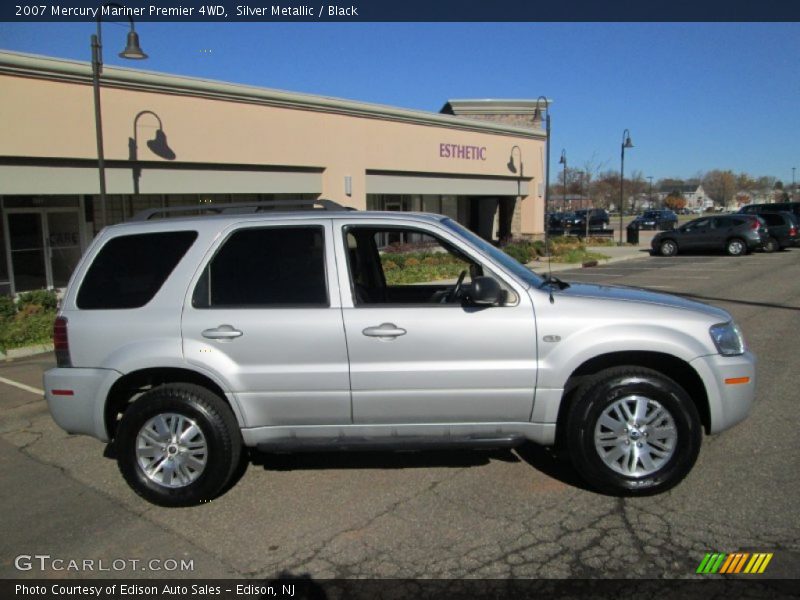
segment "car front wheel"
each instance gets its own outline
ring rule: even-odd
[[[218,396],[207,389],[193,384],[173,383],[156,387],[142,395],[123,415],[115,442],[118,466],[125,480],[135,492],[154,504],[165,506],[188,506],[212,500],[231,478],[240,459],[242,442],[238,424],[229,406]]]
[[[733,238],[726,243],[726,251],[728,255],[735,256],[739,256],[743,255],[747,253],[747,247],[744,241],[738,238]]]
[[[777,251],[781,249],[780,245],[776,238],[770,236],[767,241],[764,245],[764,252],[771,253]]]
[[[678,251],[678,247],[675,241],[671,240],[664,240],[660,245],[659,250],[661,255],[668,257],[676,255]]]
[[[570,456],[575,467],[585,480],[600,490],[613,494],[644,495],[666,491],[681,481],[693,467],[701,446],[702,430],[697,409],[688,394],[673,380],[651,369],[630,366],[610,368],[588,379],[578,390],[567,417],[567,438]]]

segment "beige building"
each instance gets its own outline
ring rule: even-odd
[[[329,199],[357,209],[418,210],[448,214],[488,239],[542,234],[545,132],[533,123],[535,101],[451,100],[440,114],[106,66],[102,78],[102,112],[108,198],[100,203],[91,64],[0,51],[0,214],[0,294],[64,286],[80,255],[100,227],[127,219],[146,208],[275,199]]]

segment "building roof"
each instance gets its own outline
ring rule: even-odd
[[[544,111],[552,104],[552,100],[544,97],[539,97],[544,101],[524,99],[452,99],[447,101],[440,111],[442,114],[465,115],[510,114],[533,115],[538,105]]]
[[[182,95],[292,109],[339,114],[367,118],[380,119],[456,129],[539,139],[544,139],[545,135],[542,131],[500,123],[467,119],[452,115],[389,106],[356,101],[190,77],[172,75],[142,70],[103,66],[102,85],[108,87]],[[0,75],[12,75],[52,80],[90,84],[92,80],[91,64],[87,62],[61,59],[0,50]],[[532,103],[536,101],[512,101],[513,102]]]

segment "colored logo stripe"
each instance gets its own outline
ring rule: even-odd
[[[730,554],[720,553],[707,553],[696,570],[697,574],[737,574],[741,573],[750,574],[763,574],[767,566],[773,557],[773,553],[734,553]]]

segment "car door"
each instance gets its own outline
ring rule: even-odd
[[[454,290],[457,278],[462,272],[465,289],[469,289],[471,276],[491,274],[489,269],[467,252],[454,259],[466,261],[464,265],[455,264],[447,272],[447,247],[459,249],[457,236],[428,223],[388,228],[379,222],[341,220],[335,228],[338,267],[341,275],[343,314],[349,355],[354,424],[518,422],[530,420],[536,379],[536,329],[532,303],[521,285],[512,281],[501,280],[509,300],[504,306],[476,307],[460,301],[448,301],[448,294]],[[402,241],[396,248],[381,246],[381,240],[389,238]],[[373,246],[364,250],[365,242]],[[376,244],[368,243],[370,235]]]
[[[196,275],[185,301],[182,324],[185,361],[199,370],[213,374],[236,396],[246,427],[281,425],[346,424],[351,422],[350,394],[347,356],[333,253],[330,220],[313,220],[248,222],[234,226],[223,234]]]
[[[709,236],[711,229],[711,218],[707,217],[690,222],[682,228],[683,231],[680,244],[681,248],[685,250],[696,250],[707,249],[713,245]]]

